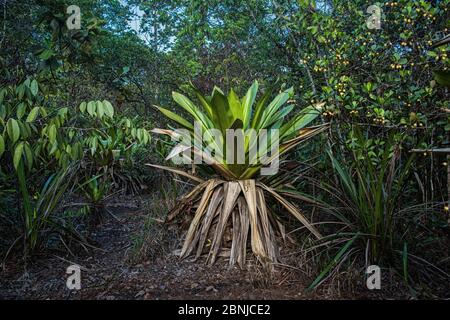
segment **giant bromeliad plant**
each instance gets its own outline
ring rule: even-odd
[[[249,230],[252,251],[260,262],[276,262],[278,258],[277,234],[285,236],[284,227],[280,220],[266,205],[266,194],[271,196],[318,238],[322,237],[316,229],[295,206],[283,197],[283,193],[262,182],[261,169],[302,142],[325,130],[327,125],[305,128],[320,114],[321,104],[310,106],[287,118],[295,108],[294,104],[286,105],[293,94],[293,88],[282,91],[271,101],[272,90],[267,90],[263,96],[255,103],[259,84],[255,81],[241,100],[232,89],[227,96],[216,86],[211,96],[205,97],[192,85],[201,107],[180,93],[174,92],[173,97],[176,103],[189,113],[197,125],[164,108],[157,107],[164,115],[182,126],[186,130],[156,129],[152,131],[183,141],[173,148],[167,159],[187,151],[206,160],[207,166],[212,167],[217,175],[206,180],[185,171],[174,168],[150,164],[151,166],[171,171],[190,178],[199,183],[190,193],[184,196],[175,208],[168,214],[167,221],[172,220],[181,212],[196,208],[195,213],[186,236],[180,255],[182,259],[194,253],[197,258],[208,251],[207,261],[213,264],[220,252],[226,254],[229,247],[230,264],[238,263],[241,267],[245,265]],[[238,164],[226,157],[230,149],[230,142],[226,140],[229,129],[239,130],[244,138],[239,148],[233,146],[236,156],[240,151],[245,160]],[[195,139],[199,134],[198,127],[202,128],[202,144],[198,145],[182,142],[191,139],[180,139],[184,133]],[[257,148],[257,152],[249,155],[263,134],[268,138],[268,143]],[[213,139],[212,128],[219,132],[219,139]],[[214,156],[206,147],[212,145],[216,146]],[[278,139],[271,133],[277,131]]]

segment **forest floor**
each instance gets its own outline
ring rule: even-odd
[[[225,259],[219,260],[212,266],[206,265],[204,260],[193,261],[188,259],[181,261],[172,253],[173,249],[166,245],[165,249],[149,253],[147,247],[137,260],[135,251],[144,250],[145,244],[136,250],[136,243],[142,242],[143,233],[153,231],[143,230],[150,215],[140,208],[117,207],[113,212],[119,221],[110,217],[93,233],[92,237],[98,248],[82,254],[70,255],[60,253],[52,254],[47,253],[33,258],[26,268],[11,259],[0,272],[0,299],[104,299],[108,300],[123,299],[352,299],[407,298],[401,289],[374,293],[364,288],[339,289],[339,285],[331,287],[325,286],[317,292],[305,293],[305,288],[315,279],[299,268],[287,265],[280,266],[269,276],[250,260],[248,270],[241,270],[236,267],[230,268]],[[70,290],[66,287],[67,267],[77,263],[81,268],[81,290]],[[164,246],[164,238],[156,237],[150,245]]]

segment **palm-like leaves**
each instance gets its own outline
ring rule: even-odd
[[[185,257],[195,252],[196,259],[206,250],[206,239],[211,239],[207,261],[213,263],[221,251],[230,257],[230,264],[238,263],[242,268],[246,260],[247,242],[250,238],[251,249],[260,262],[274,262],[278,260],[278,247],[275,241],[278,234],[285,238],[284,227],[277,216],[266,206],[265,193],[277,201],[312,233],[320,239],[320,234],[298,209],[273,188],[255,180],[261,168],[266,164],[295,147],[300,143],[326,130],[327,125],[305,128],[319,115],[322,104],[307,107],[285,121],[295,109],[295,105],[285,105],[293,95],[293,88],[282,91],[270,102],[272,91],[268,90],[257,102],[258,83],[255,81],[244,97],[239,98],[232,89],[227,96],[216,86],[210,97],[205,97],[193,86],[199,105],[197,105],[184,95],[174,92],[173,98],[200,126],[203,133],[202,146],[193,146],[181,143],[174,147],[167,158],[168,159],[188,149],[207,160],[219,175],[219,179],[215,178],[207,181],[178,169],[153,165],[151,166],[171,171],[189,178],[199,183],[190,193],[185,196],[169,214],[167,220],[171,220],[184,210],[196,209],[181,252],[181,257]],[[234,152],[243,152],[245,160],[242,165],[227,161],[226,135],[228,129],[240,130],[244,140],[239,149]],[[193,124],[181,116],[161,107],[157,107],[165,116],[182,126],[192,139],[199,135]],[[176,139],[185,134],[175,130],[163,129],[154,129],[153,132],[166,135]],[[206,146],[212,144],[216,145],[219,155],[212,156],[204,150]],[[268,143],[261,145],[257,143],[259,137],[265,134],[269,136]],[[220,130],[220,141],[213,140],[212,129]],[[250,159],[251,150],[258,144],[256,159]],[[278,141],[270,134],[272,129],[278,130]],[[226,229],[231,233],[231,244],[225,238]]]
[[[270,130],[277,129],[279,133],[278,139],[279,145],[277,156],[281,155],[304,140],[313,136],[324,130],[325,126],[303,129],[320,114],[320,110],[323,104],[317,104],[303,109],[288,121],[284,121],[295,109],[294,105],[285,105],[293,94],[292,87],[280,93],[269,103],[270,89],[259,101],[255,103],[259,83],[255,81],[241,100],[232,89],[227,97],[219,88],[215,87],[210,97],[206,97],[193,87],[201,107],[193,103],[190,99],[179,93],[174,92],[173,97],[176,102],[180,106],[192,116],[193,120],[200,124],[202,132],[206,132],[202,147],[212,143],[221,151],[214,159],[214,168],[225,179],[251,179],[258,173],[260,168],[271,159],[262,160],[263,156],[270,152],[275,142],[269,139],[267,146],[263,148],[259,146],[257,159],[249,159],[250,151],[262,133],[262,129],[266,129],[270,136]],[[227,162],[226,133],[228,129],[242,130],[244,138],[243,149],[237,151],[245,154],[245,164],[239,165]],[[189,130],[192,138],[196,135],[193,123],[163,107],[157,107],[165,116],[179,124],[185,129]],[[209,133],[212,129],[218,129],[223,134],[218,144]],[[155,129],[154,132],[168,135],[177,139],[178,133],[173,130],[167,130]],[[168,159],[192,146],[186,144],[185,148],[178,146],[170,154]],[[193,147],[193,153],[199,153],[206,157],[210,157],[201,148]],[[250,134],[252,128],[256,134],[256,138]]]

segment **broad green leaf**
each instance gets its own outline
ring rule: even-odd
[[[55,153],[56,152],[58,148],[58,144],[56,142],[55,140],[55,142],[51,144],[49,152],[49,155],[51,155]]]
[[[209,101],[205,98],[199,90],[191,83],[190,84],[200,102],[207,113],[207,114],[212,120],[212,108]]]
[[[295,105],[290,105],[283,108],[276,113],[275,114],[267,125],[268,127],[272,125],[272,124],[283,120],[286,115],[287,115],[293,110],[294,106]]]
[[[104,112],[103,103],[100,101],[96,101],[96,105],[97,115],[99,119],[103,118]]]
[[[230,128],[230,127],[234,121],[234,117],[228,103],[228,100],[218,88],[214,88],[211,103],[212,108],[213,118],[214,127],[221,130],[224,135],[226,129]]]
[[[19,101],[20,100],[23,98],[25,91],[25,87],[24,85],[20,85],[16,87],[16,93],[18,97]]]
[[[246,129],[249,127],[250,121],[252,114],[252,107],[254,103],[258,89],[258,83],[259,82],[255,81],[254,82],[247,92],[242,101],[242,114],[244,129]]]
[[[40,107],[34,107],[30,112],[27,117],[26,120],[26,122],[30,123],[34,121],[37,117]]]
[[[197,118],[197,108],[190,99],[189,99],[183,95],[177,92],[173,92],[172,94],[174,101],[178,103],[178,105],[179,105],[188,112],[195,118]]]
[[[90,101],[89,103],[88,101],[87,107],[87,111],[90,116],[94,116],[95,114],[96,109],[95,111],[95,109],[96,105],[94,101]]]
[[[215,128],[214,124],[213,123],[210,118],[209,118],[204,114],[201,111],[198,107],[194,105],[192,101],[183,95],[176,92],[173,92],[173,98],[179,105],[193,116],[195,120],[199,121],[201,124],[204,130]]]
[[[267,127],[269,123],[271,123],[273,115],[277,112],[280,107],[288,100],[292,91],[291,87],[290,89],[287,90],[277,95],[263,112],[261,119],[261,122],[255,127],[258,129],[262,129]]]
[[[45,107],[40,107],[40,113],[42,116],[43,117],[47,117],[48,113],[47,115],[47,111]]]
[[[212,143],[216,146],[216,150],[220,150],[220,146],[216,142],[210,129],[217,128],[210,118],[207,116],[186,97],[183,95],[173,91],[173,98],[179,105],[193,116],[195,120],[199,122],[205,134],[203,140],[205,144]],[[219,137],[222,138],[224,137]]]
[[[36,96],[38,92],[38,84],[36,80],[33,80],[30,85],[30,89],[33,96]]]
[[[251,127],[254,128],[258,127],[258,124],[260,120],[265,107],[267,104],[273,92],[273,87],[272,87],[267,90],[266,91],[263,96],[257,103],[255,109],[254,115],[253,116],[252,123]]]
[[[60,118],[62,119],[66,119],[68,113],[68,109],[69,108],[65,107],[58,110],[58,116],[62,117]]]
[[[141,143],[145,145],[147,144],[149,140],[149,136],[147,130],[143,129],[142,128],[143,134]]]
[[[243,109],[240,102],[239,98],[236,94],[232,88],[228,96],[228,100],[229,106],[231,110],[234,117],[234,120],[238,119],[243,120]]]
[[[17,170],[19,165],[22,158],[23,150],[24,146],[23,142],[20,142],[16,147],[13,156],[13,164],[15,169]]]
[[[7,131],[8,135],[11,140],[12,144],[14,144],[20,137],[20,129],[18,123],[15,119],[12,118],[8,120],[7,125]]]
[[[81,102],[79,106],[79,109],[83,114],[86,110],[87,105],[85,101],[84,101],[82,102]]]
[[[281,127],[280,132],[280,139],[287,137],[301,129],[305,127],[320,115],[321,105],[319,106],[310,106],[305,108],[301,111],[291,120]]]
[[[55,144],[57,132],[56,126],[53,123],[48,129],[48,135],[50,142],[50,143]]]
[[[193,125],[183,118],[172,112],[171,111],[161,107],[157,107],[157,109],[167,117],[172,120],[176,122],[182,126],[191,130],[195,129],[194,128]]]
[[[20,130],[20,136],[24,139],[26,139],[31,136],[32,133],[29,124],[19,121],[18,122]]]
[[[22,103],[19,104],[17,108],[16,114],[18,119],[20,120],[24,115],[26,110],[26,104],[22,102]]]
[[[144,129],[140,128],[137,131],[137,136],[139,141],[142,142],[143,142],[144,138],[144,135],[143,130]]]
[[[110,118],[113,118],[114,114],[114,109],[112,105],[109,101],[105,100],[103,100],[104,111],[106,115]]]

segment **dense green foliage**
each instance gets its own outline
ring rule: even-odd
[[[114,108],[109,101],[96,101],[82,102],[78,108],[70,109],[66,107],[60,108],[50,104],[42,95],[37,81],[28,79],[18,86],[9,86],[1,90],[1,108],[0,123],[4,129],[0,137],[0,159],[3,163],[2,172],[5,177],[17,175],[18,187],[23,205],[24,221],[24,237],[27,249],[33,250],[37,246],[38,234],[48,222],[48,217],[67,191],[70,183],[75,183],[75,179],[69,179],[69,172],[76,166],[76,180],[82,184],[87,180],[88,186],[92,184],[91,177],[109,176],[114,180],[114,174],[124,161],[130,161],[134,151],[150,142],[150,135],[147,130],[135,127],[130,119],[126,118],[117,119],[114,115]],[[38,185],[34,185],[32,177],[39,173]],[[38,191],[41,179],[46,180],[42,191]],[[56,172],[56,179],[52,172]]]
[[[171,143],[158,136],[150,137],[150,130],[171,123],[153,105],[164,106],[163,113],[173,120],[176,106],[172,99],[172,91],[181,91],[193,98],[196,92],[191,83],[201,92],[213,92],[215,85],[242,97],[254,81],[258,81],[261,94],[251,94],[257,102],[267,94],[272,101],[278,94],[286,95],[294,115],[303,108],[324,103],[314,124],[330,123],[329,133],[318,144],[310,143],[289,158],[297,163],[278,181],[289,182],[291,194],[320,208],[320,221],[339,222],[318,227],[327,236],[319,248],[328,248],[314,256],[314,261],[326,267],[315,285],[354,257],[363,265],[379,262],[398,271],[406,281],[420,279],[427,271],[421,261],[442,277],[449,274],[448,243],[449,223],[446,156],[425,151],[432,148],[448,148],[450,127],[448,43],[432,44],[450,33],[450,0],[420,1],[405,0],[377,2],[382,11],[380,29],[369,29],[367,25],[369,1],[309,0],[214,0],[206,1],[186,0],[148,1],[88,0],[76,1],[81,11],[81,30],[68,30],[66,7],[74,3],[67,0],[32,0],[28,1],[4,1],[0,8],[0,219],[0,251],[5,255],[20,247],[27,253],[45,248],[51,233],[81,238],[70,231],[62,204],[71,197],[83,197],[82,215],[101,214],[105,198],[116,191],[139,193],[144,180],[154,173],[141,167],[145,162],[161,161],[170,151]],[[275,83],[285,83],[296,92],[269,93]],[[245,127],[252,116],[235,117],[233,112],[225,128],[239,117]],[[188,111],[177,122],[185,127]],[[415,148],[426,150],[413,156],[408,152]],[[227,117],[218,117],[216,123],[227,121]],[[406,268],[409,262],[418,268]],[[286,121],[295,119],[286,114]]]

